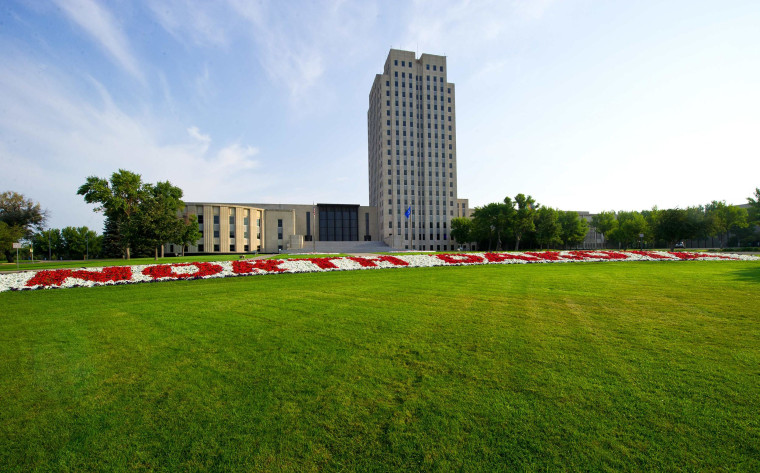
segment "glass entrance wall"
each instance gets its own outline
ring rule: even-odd
[[[359,241],[358,222],[358,205],[342,205],[318,204],[319,220],[319,237],[320,241]]]

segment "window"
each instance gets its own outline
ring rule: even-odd
[[[215,238],[219,238],[219,230],[214,230],[214,236]]]
[[[230,246],[230,250],[231,252],[235,252],[236,251],[235,246],[236,245],[232,244]]]
[[[204,246],[203,244],[199,244],[198,246],[198,250],[199,252],[203,252],[204,250]]]
[[[220,250],[219,244],[214,244],[214,249],[213,251],[215,252],[219,252]]]
[[[231,216],[230,215],[229,220],[230,225],[234,225],[235,223],[235,216]]]
[[[214,215],[213,219],[213,223],[216,225],[218,225],[220,222],[219,215]]]
[[[197,220],[199,224],[203,224],[203,216],[202,214],[198,214],[197,216]]]

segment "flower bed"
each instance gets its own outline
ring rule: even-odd
[[[760,260],[758,257],[733,254],[717,254],[684,252],[634,251],[601,251],[548,251],[517,253],[462,253],[401,255],[393,256],[308,258],[302,259],[274,259],[233,261],[209,263],[203,262],[109,267],[94,269],[69,269],[30,271],[0,275],[0,291],[71,287],[82,287],[190,279],[201,279],[255,275],[392,268],[500,264],[557,263],[616,261],[749,260]]]

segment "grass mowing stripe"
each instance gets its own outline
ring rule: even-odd
[[[760,404],[760,264],[744,262],[637,263],[452,267],[324,273],[0,294],[0,462],[19,472],[31,469],[282,470],[490,470],[513,469],[634,470],[650,469],[759,470],[760,429],[756,406]]]

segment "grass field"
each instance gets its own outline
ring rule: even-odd
[[[633,262],[474,266],[298,274],[0,294],[0,463],[5,471],[157,470],[162,471],[432,471],[577,470],[586,471],[760,471],[760,262]]]

